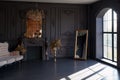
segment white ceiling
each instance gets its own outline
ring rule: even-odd
[[[50,3],[66,3],[79,4],[89,4],[93,3],[97,1],[100,1],[98,0],[5,0],[8,1],[19,1],[32,2],[37,2]]]

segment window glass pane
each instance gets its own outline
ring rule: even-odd
[[[107,44],[108,41],[107,35],[108,36],[109,35],[105,34],[104,35],[104,46],[107,46],[108,42]]]
[[[114,61],[117,61],[117,48],[114,48]]]
[[[107,32],[112,32],[112,21],[107,21],[107,26],[106,24],[107,28]]]
[[[108,59],[111,59],[112,61],[112,34],[106,34],[109,35],[107,37],[108,45],[107,43],[108,47],[107,50],[108,50],[108,54],[107,52],[108,56],[107,55]]]
[[[104,35],[104,45],[103,43],[104,47],[104,55],[103,55],[105,58],[112,59],[112,34],[106,34],[104,33],[103,37]]]
[[[114,20],[113,18],[114,22],[114,32],[117,32],[117,15],[115,11],[113,12],[113,16]]]
[[[104,21],[103,24],[103,31],[106,32],[107,32],[107,21]]]
[[[117,20],[114,20],[114,32],[117,32]]]
[[[104,28],[103,29],[104,32],[112,32],[112,21],[104,21],[103,24]]]
[[[107,58],[107,46],[104,46],[104,52],[103,57],[106,58]]]
[[[107,36],[109,35],[105,34],[103,35],[104,37],[102,38],[104,38],[103,42],[104,42],[103,46],[104,44],[104,52],[103,57],[106,58],[107,58],[107,51],[108,53],[107,48],[107,43],[108,45],[107,41],[108,43],[107,39],[108,40]]]
[[[108,59],[112,60],[112,47],[108,47],[107,49],[108,51],[108,55],[107,53],[108,57],[107,55]]]
[[[112,45],[112,34],[105,34],[104,32],[104,46],[108,46],[111,47]]]
[[[106,34],[108,35],[107,38],[108,44],[106,44],[110,47],[112,47],[112,34]]]
[[[103,20],[112,20],[112,9],[109,9],[105,14],[103,18]]]
[[[114,34],[114,61],[117,61],[117,34]]]
[[[114,47],[117,47],[117,34],[114,34]]]
[[[113,10],[114,20],[117,20],[117,13],[114,11]]]
[[[105,14],[103,17],[103,31],[106,32],[112,32],[112,10],[110,8]]]

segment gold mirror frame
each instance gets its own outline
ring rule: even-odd
[[[42,36],[42,31],[43,19],[45,18],[44,11],[42,10],[37,9],[33,10],[34,9],[30,10],[26,13],[26,31],[24,35],[26,38],[41,38]]]
[[[88,30],[76,30],[75,43],[74,55],[74,59],[88,60],[87,59],[87,53],[88,39]]]

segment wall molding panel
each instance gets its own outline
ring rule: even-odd
[[[36,3],[18,2],[0,2],[0,38],[0,42],[9,41],[11,45],[11,47],[15,47],[17,44],[17,40],[23,35],[26,30],[25,19],[25,12],[29,10],[30,9],[35,9],[37,8],[45,10],[46,14],[46,23],[44,27],[43,25],[43,38],[46,38],[48,42],[48,46],[49,45],[51,41],[57,39],[61,39],[62,43],[62,46],[60,54],[57,56],[62,57],[71,57],[69,56],[73,57],[74,52],[74,48],[75,30],[78,29],[86,29],[87,27],[87,5],[82,5],[64,4],[54,4],[42,3],[38,3],[38,7],[34,6],[36,5]],[[13,40],[14,42],[14,43],[12,42]],[[15,48],[10,48],[13,49]]]

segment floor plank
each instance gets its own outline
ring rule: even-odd
[[[55,64],[53,60],[43,61],[35,61],[21,62],[23,63],[19,65],[18,63],[2,67],[1,69],[0,67],[0,80],[120,80],[120,73],[117,69],[101,63],[93,60],[82,61],[78,60],[68,59],[57,59],[57,61]]]

